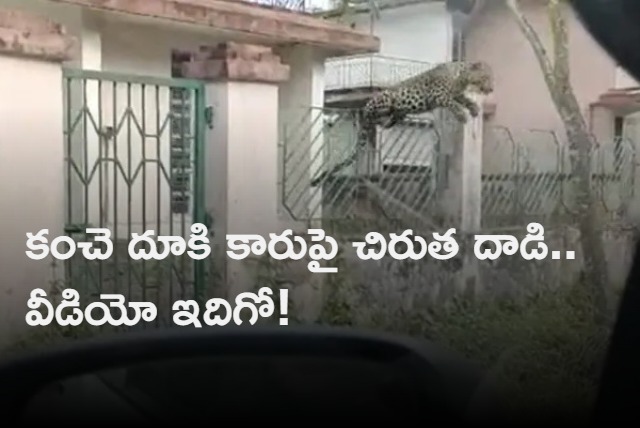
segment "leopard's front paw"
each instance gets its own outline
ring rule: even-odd
[[[474,118],[478,116],[479,114],[479,109],[477,105],[473,104],[472,104],[468,106],[468,109],[470,116]]]

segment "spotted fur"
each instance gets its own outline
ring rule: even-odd
[[[390,128],[401,121],[409,114],[420,114],[432,111],[438,108],[448,109],[460,123],[467,122],[466,109],[473,118],[479,114],[479,107],[464,93],[470,88],[474,88],[481,93],[487,94],[493,91],[493,82],[491,68],[485,62],[451,62],[441,64],[427,71],[412,77],[376,94],[367,102],[362,111],[362,117],[365,126],[369,128],[373,125],[380,125],[385,128]]]

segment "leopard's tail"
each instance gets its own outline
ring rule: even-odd
[[[357,140],[351,153],[341,162],[335,165],[329,171],[324,171],[311,180],[311,187],[316,187],[339,173],[356,162],[360,150],[367,147],[372,137],[372,133],[375,135],[376,124],[366,112],[365,109],[358,109],[356,116],[356,125],[358,129],[356,136]]]

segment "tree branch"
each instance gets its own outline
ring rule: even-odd
[[[563,6],[560,0],[549,0],[547,10],[551,28],[551,32],[553,40],[554,60],[554,77],[556,84],[556,90],[564,94],[570,86],[570,69],[568,49],[568,34],[565,20],[563,14]]]
[[[528,40],[533,49],[534,53],[542,71],[545,80],[550,89],[552,94],[556,93],[555,89],[556,83],[554,77],[554,70],[546,50],[536,31],[525,16],[520,7],[518,0],[505,0],[506,5],[512,13],[517,23],[523,34]]]
[[[567,27],[562,12],[562,0],[547,0],[545,5],[551,25],[554,61],[552,65],[539,37],[520,9],[518,0],[505,0],[523,34],[530,44],[539,63],[541,70],[558,113],[563,122],[571,150],[569,154],[572,170],[575,175],[574,185],[577,209],[577,219],[581,236],[581,244],[584,260],[584,283],[590,290],[595,301],[595,320],[599,323],[607,320],[607,296],[605,291],[608,277],[608,271],[602,233],[602,223],[598,205],[591,189],[591,149],[596,143],[589,131],[578,101],[572,88],[569,73],[569,53]]]

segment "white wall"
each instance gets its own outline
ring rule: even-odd
[[[451,19],[445,8],[444,3],[426,3],[405,6],[393,9],[386,9],[381,11],[380,20],[375,20],[367,14],[360,14],[355,17],[356,28],[365,31],[369,31],[381,39],[380,55],[433,63],[444,62],[450,60],[451,48]]]
[[[7,332],[22,332],[25,327],[24,319],[27,309],[28,293],[35,288],[48,288],[47,279],[51,279],[51,265],[47,260],[33,261],[26,257],[26,233],[36,233],[42,229],[49,229],[48,241],[63,234],[63,207],[62,200],[63,188],[62,166],[63,162],[62,109],[61,73],[59,64],[30,59],[0,55],[0,116],[0,194],[2,198],[0,209],[2,244],[0,248],[0,271],[2,275],[0,291],[0,341],[5,339]]]

